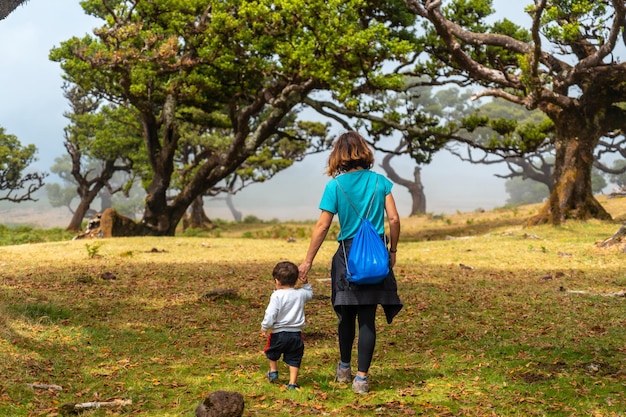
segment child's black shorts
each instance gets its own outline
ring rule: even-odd
[[[302,332],[278,332],[269,334],[267,345],[264,350],[266,356],[269,360],[276,361],[280,359],[281,355],[283,356],[283,361],[289,365],[289,366],[300,367],[304,351],[304,344]]]

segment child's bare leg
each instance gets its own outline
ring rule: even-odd
[[[269,367],[271,372],[274,372],[278,370],[278,363],[277,361],[269,360]]]
[[[297,384],[298,375],[299,371],[299,367],[291,366],[289,366],[290,377],[289,384]]]

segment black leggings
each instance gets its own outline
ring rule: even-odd
[[[338,333],[341,362],[350,363],[352,355],[352,349],[355,337],[355,324],[357,317],[359,326],[358,349],[358,371],[367,373],[369,369],[372,359],[376,342],[375,318],[377,305],[357,305],[353,306],[339,306],[339,314]]]

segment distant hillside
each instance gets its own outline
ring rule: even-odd
[[[457,236],[469,233],[478,234],[486,232],[495,227],[503,227],[507,225],[521,225],[541,208],[543,204],[535,204],[526,206],[499,208],[491,210],[479,210],[449,214],[430,213],[426,215],[406,218],[402,222],[402,231],[404,238],[421,240],[438,239],[444,235]],[[0,201],[0,224],[9,225],[28,225],[40,228],[66,227],[71,219],[71,212],[66,208],[52,208],[46,199],[41,199],[37,202],[10,203],[5,201]],[[596,196],[600,202],[612,216],[616,223],[626,222],[626,201],[622,198],[607,198],[607,196]],[[218,208],[208,205],[206,209],[209,216],[215,219],[221,218],[233,221],[226,208]],[[283,217],[288,219],[289,214],[281,216],[274,212],[275,218]],[[291,220],[281,220],[287,224]],[[260,213],[269,215],[268,219],[272,218],[269,213]]]
[[[70,211],[66,208],[53,208],[46,202],[41,201],[37,202],[26,202],[18,203],[0,202],[0,224],[11,225],[28,225],[36,227],[45,228],[64,227],[69,224],[71,217]]]

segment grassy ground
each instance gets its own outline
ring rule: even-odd
[[[65,404],[130,398],[133,404],[121,409],[97,409],[87,415],[189,416],[204,397],[215,390],[234,390],[245,395],[245,416],[348,416],[355,415],[510,416],[623,416],[626,409],[626,341],[623,292],[626,288],[623,254],[618,248],[601,249],[593,244],[614,234],[620,223],[570,222],[560,227],[522,228],[523,220],[538,207],[404,219],[396,273],[405,307],[391,326],[379,317],[377,347],[371,373],[371,394],[356,397],[348,385],[333,382],[333,372],[338,356],[335,334],[336,320],[329,304],[329,261],[337,245],[330,240],[323,245],[310,276],[317,297],[307,305],[306,350],[298,392],[286,391],[282,384],[270,385],[263,379],[268,367],[262,351],[265,342],[259,335],[260,322],[272,289],[271,269],[280,259],[300,262],[307,248],[311,224],[221,227],[208,235],[161,238],[124,238],[94,241],[63,241],[0,246],[0,416],[56,416]],[[619,201],[606,201],[606,206],[618,221],[625,216]],[[31,383],[60,385],[63,390],[30,388]],[[281,379],[286,383],[287,367],[280,367]],[[210,295],[215,290],[236,290],[219,295]]]

